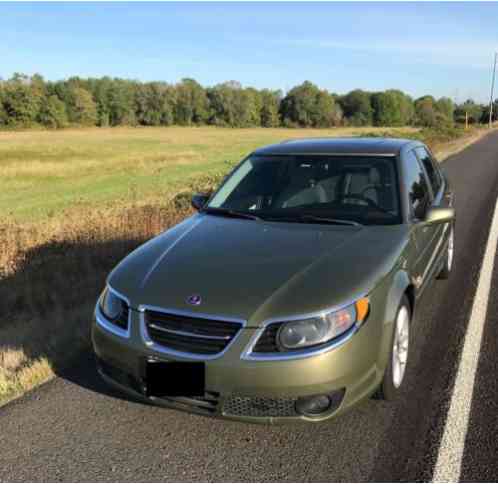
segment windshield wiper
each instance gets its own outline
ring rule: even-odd
[[[323,217],[307,214],[297,214],[295,215],[286,215],[280,216],[276,215],[272,216],[269,215],[264,217],[264,220],[273,221],[292,222],[303,223],[312,222],[335,225],[362,226],[362,224],[358,222],[350,220],[344,219],[339,219]]]
[[[362,224],[351,220],[322,217],[309,214],[301,214],[282,216],[265,215],[260,217],[256,215],[231,209],[206,207],[202,209],[202,213],[245,219],[275,221],[298,222],[304,223],[309,222],[323,223],[337,225],[358,226],[362,226]]]
[[[358,222],[350,220],[345,219],[341,219],[322,217],[308,214],[304,214],[299,216],[300,220],[306,221],[331,224],[341,225],[356,226],[362,226],[362,224]]]
[[[204,207],[201,212],[214,215],[226,216],[236,218],[256,220],[261,220],[261,218],[255,215],[230,209],[218,208]]]

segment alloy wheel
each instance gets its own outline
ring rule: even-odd
[[[405,373],[408,356],[409,342],[409,314],[406,306],[402,306],[399,311],[396,320],[396,324],[393,343],[392,358],[392,372],[393,384],[395,388],[399,388],[403,380]]]
[[[453,226],[450,230],[450,232],[448,242],[447,264],[448,273],[451,270],[453,262],[454,252],[454,231]]]

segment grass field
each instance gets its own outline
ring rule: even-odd
[[[94,207],[107,202],[117,203],[135,200],[145,203],[165,198],[177,192],[198,176],[226,169],[226,161],[234,163],[256,147],[289,138],[313,136],[350,136],[365,132],[365,128],[341,128],[328,130],[264,129],[222,129],[210,127],[188,128],[173,127],[169,128],[125,128],[49,131],[0,132],[0,176],[2,187],[0,191],[0,217],[14,218],[19,221],[37,220],[48,215],[56,216],[61,210],[77,205]],[[385,128],[368,128],[369,132],[384,132]]]
[[[344,129],[322,130],[183,128],[121,128],[56,131],[0,132],[0,403],[21,393],[56,374],[64,375],[64,368],[84,351],[89,351],[89,331],[93,307],[107,275],[117,262],[138,245],[192,213],[188,201],[190,192],[195,188],[214,184],[228,168],[225,161],[236,162],[255,147],[289,138],[315,136],[348,136],[367,132],[373,135],[384,134],[385,129]],[[391,130],[390,135],[419,137],[427,141],[443,156],[459,150],[480,136],[480,132],[444,134],[403,129]],[[184,197],[175,196],[184,189]]]

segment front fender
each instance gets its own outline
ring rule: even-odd
[[[378,363],[383,373],[387,365],[391,349],[392,341],[393,327],[397,311],[403,295],[408,291],[411,284],[409,276],[406,270],[399,267],[394,270],[390,276],[386,277],[382,284],[386,284],[382,291],[385,295],[385,309],[383,321],[383,329],[381,343],[378,358]]]

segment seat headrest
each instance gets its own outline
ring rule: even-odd
[[[374,167],[371,167],[369,171],[369,183],[375,185],[377,185],[381,183],[381,178],[380,173],[378,169]]]

